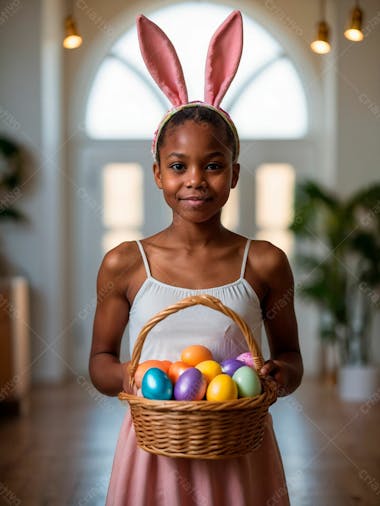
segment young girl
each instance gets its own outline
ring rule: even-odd
[[[205,102],[188,102],[178,60],[168,38],[162,46],[168,53],[160,59],[168,63],[163,70],[149,51],[166,35],[144,17],[138,19],[140,42],[145,59],[152,74],[163,90],[175,90],[177,97],[175,107],[162,121],[153,144],[155,159],[153,170],[155,181],[173,215],[172,223],[165,229],[140,241],[125,242],[107,253],[100,268],[97,281],[98,301],[95,317],[90,364],[91,378],[97,389],[107,395],[115,396],[122,390],[128,390],[128,364],[120,363],[121,336],[129,320],[130,352],[143,325],[157,312],[189,295],[204,293],[213,295],[238,313],[247,322],[260,344],[261,327],[264,322],[272,356],[260,371],[277,381],[280,396],[294,391],[300,383],[303,371],[293,304],[293,278],[285,253],[269,242],[248,239],[225,228],[221,223],[221,210],[238,182],[240,168],[238,162],[239,140],[231,119],[218,105],[236,71],[239,54],[235,50],[234,65],[218,70],[219,80],[206,71],[206,88],[213,89],[214,96],[206,95]],[[243,457],[214,460],[172,458],[151,454],[137,447],[134,429],[128,409],[122,426],[116,451],[107,498],[107,506],[206,506],[289,505],[282,463],[272,426],[271,415],[267,417],[264,439],[260,448]],[[233,357],[248,349],[245,340],[235,323],[217,311],[198,305],[177,312],[155,326],[144,343],[141,360],[158,359],[179,360],[181,349],[191,344],[205,344],[217,361]],[[220,41],[224,42],[230,56],[241,31],[241,14],[235,11],[217,31],[210,45],[207,66],[215,68],[215,54],[220,59]],[[175,79],[171,79],[168,73],[170,68],[175,70]],[[281,298],[287,303],[278,305]]]

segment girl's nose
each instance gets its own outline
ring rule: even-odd
[[[203,170],[197,167],[192,167],[188,172],[188,179],[186,185],[188,188],[193,187],[197,187],[204,186],[206,183]]]

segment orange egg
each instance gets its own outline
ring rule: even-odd
[[[194,367],[201,362],[208,360],[214,360],[211,351],[206,347],[202,345],[191,345],[184,349],[181,354],[181,360],[186,363]]]
[[[167,360],[163,360],[161,362],[162,364],[165,368],[166,375],[167,374],[172,363],[171,361]]]
[[[168,361],[154,360],[148,360],[139,364],[136,370],[134,378],[135,378],[135,381],[137,388],[141,388],[142,380],[144,375],[147,370],[151,368],[156,367],[160,369],[164,372],[167,373],[169,367],[166,362],[170,362]]]
[[[187,369],[191,368],[192,367],[188,364],[182,361],[176,361],[171,364],[167,373],[171,381],[174,383],[178,380],[179,376]]]

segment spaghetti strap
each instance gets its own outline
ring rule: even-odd
[[[240,278],[243,278],[245,273],[246,265],[249,250],[250,242],[251,244],[251,239],[247,239],[247,241],[244,252],[242,264],[240,276]]]
[[[136,242],[139,248],[144,264],[146,272],[148,278],[152,277],[151,276],[149,265],[145,252],[141,243],[139,240],[136,240]]]

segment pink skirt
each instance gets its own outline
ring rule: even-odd
[[[218,460],[200,460],[168,457],[151,454],[137,447],[135,433],[129,409],[122,424],[115,454],[106,502],[106,506],[255,506],[289,506],[289,501],[282,461],[273,429],[271,415],[268,415],[263,442],[259,449],[243,457]]]

